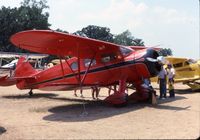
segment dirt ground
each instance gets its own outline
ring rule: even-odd
[[[67,92],[44,92],[36,90],[34,92],[35,94],[30,98],[28,94],[28,90],[18,90],[15,86],[7,87],[0,87],[0,139],[148,139],[197,139],[200,135],[200,92],[191,92],[187,87],[177,83],[175,86],[178,90],[176,90],[176,98],[174,99],[168,98],[164,100],[158,100],[158,105],[156,106],[146,103],[137,103],[129,104],[125,107],[120,108],[116,108],[106,105],[100,101],[93,101],[91,97],[91,90],[85,90],[84,93],[85,98],[75,97],[73,96],[73,92],[65,91]],[[108,95],[107,89],[102,89],[100,93],[100,98],[103,99]]]

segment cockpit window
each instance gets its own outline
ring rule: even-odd
[[[187,61],[185,61],[184,64],[184,66],[191,64]]]
[[[77,70],[78,69],[78,65],[77,62],[73,62],[71,65],[71,69],[73,70]]]
[[[127,56],[129,54],[133,51],[131,48],[127,48],[127,47],[122,46],[121,45],[120,50],[123,56]]]
[[[103,56],[102,54],[101,61],[104,63],[106,63],[114,60],[118,57],[114,54],[104,54]]]
[[[193,59],[188,59],[188,63],[191,64],[195,63],[198,62]]]
[[[174,68],[182,67],[183,65],[182,61],[181,63],[179,63],[173,64]]]
[[[89,67],[90,63],[91,63],[91,67],[92,66],[96,65],[96,60],[94,58],[93,60],[89,59],[84,59],[84,63],[85,67]],[[92,64],[91,62],[92,61]]]

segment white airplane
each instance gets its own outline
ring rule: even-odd
[[[18,59],[16,59],[7,64],[0,67],[0,68],[5,69],[13,69],[16,65],[18,61]]]
[[[18,60],[19,57],[22,56],[26,57],[29,60],[35,60],[38,62],[34,63],[35,66],[34,67],[36,68],[38,64],[38,67],[41,67],[41,63],[42,59],[48,56],[49,55],[43,54],[36,54],[22,53],[18,53],[4,52],[0,52],[0,69],[8,69],[12,68],[17,64]],[[4,60],[4,62],[8,62],[6,63],[8,64],[2,65]],[[9,60],[12,60],[10,59],[15,59],[13,60],[9,62]]]

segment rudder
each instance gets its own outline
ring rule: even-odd
[[[32,66],[29,62],[27,62],[25,57],[21,56],[23,57],[20,57],[16,66],[15,75],[15,77],[19,78],[22,77],[29,77],[37,73],[37,72]]]

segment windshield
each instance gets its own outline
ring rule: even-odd
[[[190,64],[197,63],[195,62],[198,62],[193,59],[189,59],[186,61]]]
[[[122,46],[121,45],[120,50],[123,56],[127,56],[128,55],[133,51],[132,49],[127,47]]]

